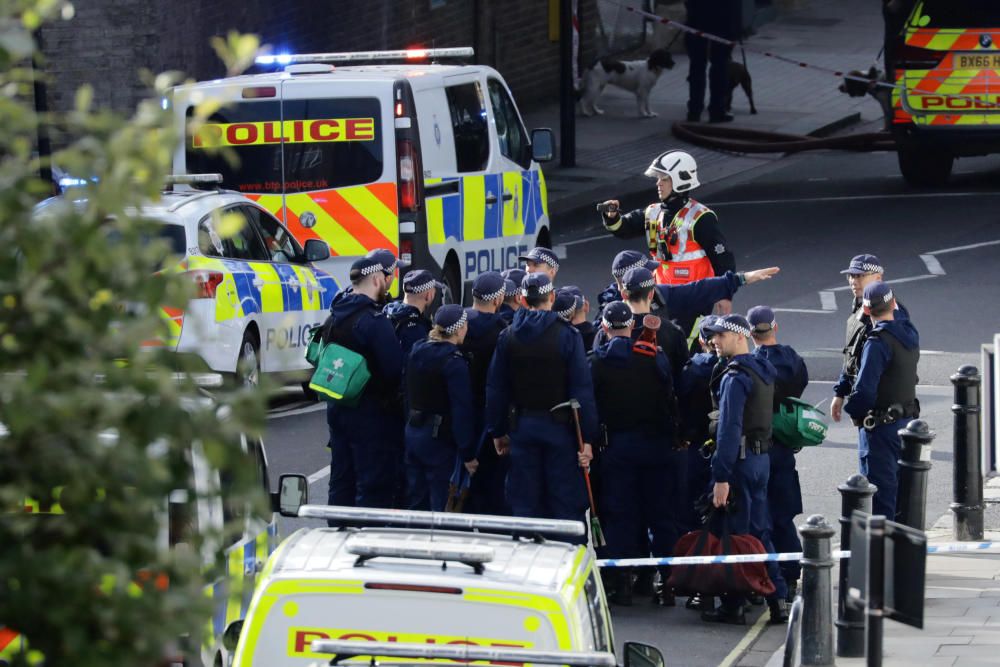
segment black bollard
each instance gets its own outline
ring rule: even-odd
[[[898,431],[902,441],[902,450],[899,462],[900,466],[896,521],[922,531],[925,526],[927,483],[928,475],[931,468],[931,444],[936,434],[930,430],[928,425],[925,421],[917,419],[909,422],[906,427]]]
[[[866,578],[867,605],[865,610],[866,624],[865,651],[867,667],[882,667],[883,639],[884,597],[886,573],[885,564],[886,518],[882,516],[874,516],[869,518],[868,533],[868,572]]]
[[[846,604],[850,558],[840,558],[839,570],[837,636],[837,657],[863,657],[865,653],[865,629],[864,610],[850,607]],[[842,500],[840,549],[848,552],[851,548],[851,516],[855,510],[870,514],[872,505],[872,497],[877,489],[863,475],[854,474],[843,484],[838,487]]]
[[[954,538],[960,541],[981,541],[984,536],[984,511],[981,440],[980,403],[981,378],[975,366],[965,365],[949,378],[954,386],[954,402],[952,409],[954,416],[953,434],[954,438],[953,501],[949,507],[954,514]]]
[[[812,515],[798,529],[803,542],[802,575],[802,596],[803,602],[801,640],[801,665],[834,665],[831,570],[833,566],[831,539],[836,532],[821,515]]]

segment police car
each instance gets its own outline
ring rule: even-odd
[[[535,129],[529,136],[505,81],[495,69],[477,65],[420,63],[472,56],[471,48],[264,56],[257,61],[262,68],[281,70],[179,86],[163,104],[171,106],[185,139],[173,156],[176,172],[220,172],[225,186],[240,192],[280,218],[300,243],[317,238],[328,242],[334,257],[321,266],[343,283],[353,260],[375,248],[387,248],[414,268],[430,270],[446,284],[445,300],[460,301],[481,272],[517,267],[517,257],[536,245],[550,246],[551,239],[544,179],[538,163],[553,158],[553,136],[549,129]],[[191,123],[199,103],[218,102],[223,106],[199,126]],[[238,157],[238,166],[226,157]]]
[[[164,346],[176,352],[199,356],[211,371],[238,376],[244,383],[257,384],[262,372],[280,380],[306,381],[311,368],[305,360],[309,330],[323,321],[338,287],[331,276],[311,263],[329,258],[329,249],[325,242],[310,238],[303,247],[269,211],[234,191],[193,189],[221,181],[217,173],[167,177],[174,189],[164,191],[159,201],[146,205],[135,215],[160,225],[160,238],[167,241],[177,261],[162,270],[181,272],[193,282],[197,291],[184,309],[161,308],[168,331],[166,339],[146,342],[146,346]],[[39,214],[56,199],[39,205]]]
[[[935,185],[947,181],[956,157],[982,155],[1000,152],[1000,87],[997,82],[1000,71],[1000,13],[994,0],[912,0],[899,4],[903,11],[912,6],[894,43],[890,45],[889,80],[898,85],[893,91],[887,117],[889,128],[897,141],[900,170],[907,181],[916,185]]]
[[[258,665],[293,666],[329,661],[329,654],[407,657],[449,662],[453,659],[476,659],[477,654],[434,653],[437,648],[486,651],[485,659],[497,663],[540,663],[614,665],[614,638],[607,604],[593,550],[556,540],[584,534],[582,523],[504,517],[325,506],[289,507],[283,503],[282,514],[326,520],[341,528],[302,528],[290,536],[268,560],[245,620],[227,630],[227,638],[235,643],[234,666]],[[555,658],[537,652],[560,652]],[[535,652],[527,657],[518,651]]]

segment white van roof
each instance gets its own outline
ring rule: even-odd
[[[493,587],[553,594],[575,575],[585,570],[591,555],[585,548],[561,542],[547,541],[531,541],[499,535],[453,531],[380,528],[347,529],[329,528],[304,528],[291,535],[275,554],[270,574],[271,578],[343,579],[411,584],[464,586],[488,584]],[[492,551],[492,557],[483,559],[481,574],[458,560],[449,559],[446,569],[441,567],[442,560],[393,557],[380,557],[368,560],[351,551],[365,551],[351,546],[385,545],[386,549],[425,548],[430,541],[444,549],[465,547],[480,555]]]
[[[176,88],[180,90],[189,90],[204,87],[223,85],[250,86],[275,85],[285,80],[306,80],[326,83],[331,82],[383,82],[390,83],[400,79],[409,79],[414,88],[422,88],[420,82],[439,84],[442,77],[461,73],[484,72],[499,76],[494,69],[484,65],[440,64],[419,65],[411,64],[374,64],[370,65],[332,66],[330,71],[323,72],[295,73],[281,71],[251,74],[181,85]]]

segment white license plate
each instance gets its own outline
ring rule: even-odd
[[[955,69],[977,69],[975,70],[989,69],[1000,70],[1000,53],[961,53],[955,55]]]

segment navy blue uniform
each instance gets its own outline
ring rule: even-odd
[[[861,357],[864,341],[873,328],[873,324],[870,316],[865,314],[861,303],[861,299],[855,298],[852,305],[852,312],[848,319],[847,338],[844,350],[845,360],[841,373],[834,387],[835,396],[845,398],[851,393],[856,379]],[[910,320],[908,311],[898,300],[894,312],[894,320]]]
[[[907,350],[919,351],[919,334],[909,319],[896,319],[877,323],[865,342],[858,376],[844,409],[858,425],[871,410],[880,407],[877,400],[880,388],[880,382],[893,360],[892,346],[883,336],[890,335]],[[895,421],[875,426],[872,430],[859,428],[859,472],[867,477],[879,489],[873,498],[873,514],[883,515],[891,519],[895,519],[898,484],[898,461],[902,444],[897,431],[905,426],[911,416],[905,416]]]
[[[578,447],[571,415],[567,409],[554,416],[548,410],[560,401],[530,409],[520,409],[530,402],[533,386],[515,387],[515,373],[534,374],[538,385],[551,381],[563,386],[565,399],[574,398],[581,404],[580,415],[583,439],[594,444],[598,435],[597,416],[590,373],[580,334],[554,312],[522,309],[516,312],[511,327],[501,333],[489,372],[487,386],[487,424],[494,437],[510,436],[510,469],[506,488],[508,501],[515,516],[578,520],[584,522],[587,505],[586,490],[577,459]],[[558,327],[557,358],[552,365],[564,368],[563,377],[550,377],[546,364],[538,363],[535,368],[514,369],[511,360],[512,340],[525,347],[539,344],[548,339],[550,327]],[[514,424],[509,421],[512,407],[519,411]]]
[[[456,456],[461,463],[475,459],[478,442],[472,389],[468,364],[456,345],[449,342],[428,340],[416,342],[412,350],[406,366],[407,386],[413,388],[414,374],[428,374],[436,377],[425,385],[442,391],[447,395],[429,397],[443,408],[437,413],[413,415],[417,411],[411,410],[405,430],[405,459],[407,474],[407,503],[410,509],[443,511],[447,502],[450,478],[456,466]],[[407,404],[411,408],[415,398],[412,391],[408,391]],[[435,425],[434,414],[442,418]]]
[[[711,481],[711,465],[701,452],[701,446],[710,438],[708,413],[713,409],[710,388],[713,371],[720,360],[714,353],[702,352],[692,356],[683,369],[677,391],[680,408],[680,438],[689,443],[686,454],[687,462],[686,466],[687,488],[681,520],[686,530],[697,530],[702,523],[695,509],[695,504]]]
[[[716,435],[716,450],[711,463],[713,483],[730,482],[730,492],[735,498],[735,511],[728,516],[732,534],[751,534],[760,540],[767,552],[774,553],[774,546],[771,540],[767,493],[770,465],[767,453],[756,454],[747,446],[744,460],[739,458],[741,441],[744,433],[744,410],[753,387],[753,380],[745,367],[755,372],[765,384],[774,385],[776,370],[767,359],[749,354],[742,354],[731,358],[719,380],[712,385],[719,408],[719,423]],[[768,574],[776,586],[776,598],[783,599],[787,594],[787,589],[776,562],[768,562]],[[732,600],[726,600],[726,606],[731,606]],[[742,368],[731,368],[735,364]]]
[[[593,322],[585,321],[573,325],[580,333],[583,341],[585,352],[589,353],[593,350],[595,339],[598,331]]]
[[[513,323],[514,315],[519,309],[515,309],[505,302],[498,309],[497,314],[509,325]]]
[[[801,541],[793,519],[803,511],[801,489],[793,450],[787,446],[775,435],[775,445],[769,450],[770,472],[768,487],[768,502],[772,525],[772,540],[778,552],[798,552],[802,550]],[[802,358],[789,346],[777,344],[758,346],[753,354],[768,359],[776,369],[775,396],[776,408],[780,398],[789,397],[800,398],[808,384],[808,371]],[[799,561],[787,561],[779,564],[786,583],[798,581],[801,573]]]
[[[659,285],[655,286],[654,307],[658,307],[657,312],[677,323],[683,331],[690,331],[697,317],[711,313],[716,302],[722,300],[731,300],[742,284],[741,278],[733,271],[726,271],[725,274],[680,285]],[[613,301],[621,301],[620,292],[618,298],[612,297],[613,284],[598,296],[598,301],[602,306]],[[595,324],[600,324],[600,312],[595,320]],[[700,219],[698,225],[703,224]]]
[[[370,297],[350,291],[344,291],[336,295],[331,306],[331,325],[342,335],[343,345],[364,356],[372,376],[355,408],[335,402],[327,403],[327,413],[332,461],[329,488],[329,504],[337,505],[387,508],[392,505],[398,481],[400,428],[398,409],[399,384],[402,366],[402,353],[391,323]]]
[[[384,307],[383,311],[391,321],[396,332],[404,359],[408,356],[415,343],[426,339],[431,329],[431,322],[416,307],[400,302],[392,302]]]
[[[668,422],[677,411],[673,401],[673,383],[669,360],[661,349],[652,360],[634,353],[631,338],[615,337],[594,349],[592,369],[599,413],[607,435],[607,447],[601,457],[601,512],[605,520],[608,558],[627,558],[647,555],[664,556],[671,554],[678,536],[675,506],[676,489],[670,482],[676,475],[677,460],[671,426]],[[649,363],[647,368],[639,368],[636,362]],[[651,540],[641,539],[648,532]]]

